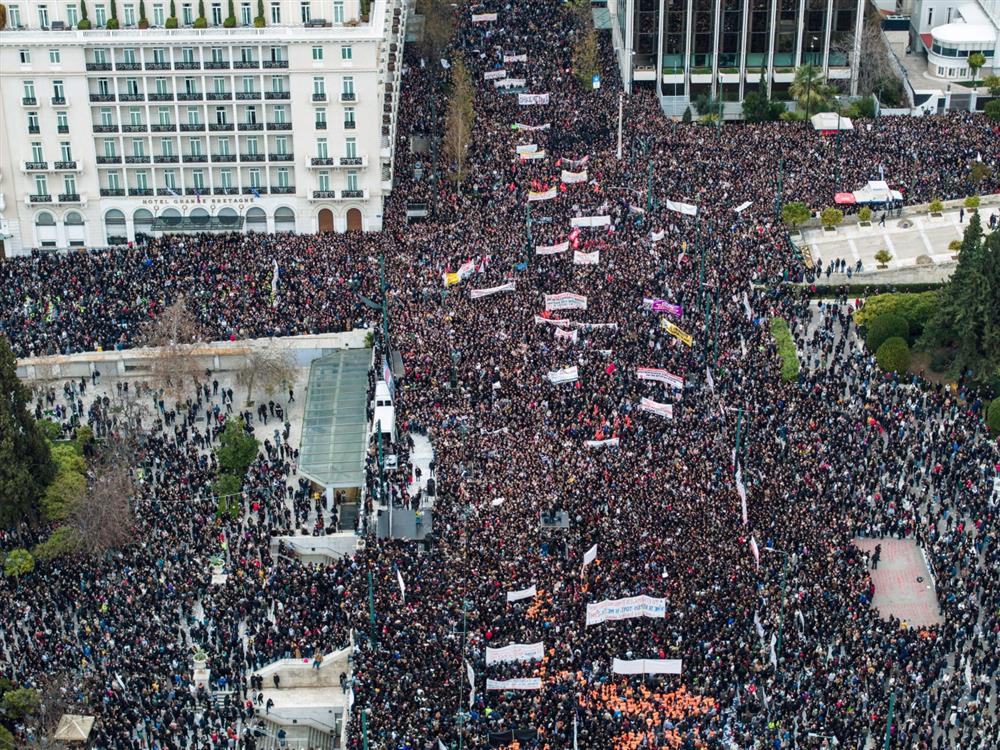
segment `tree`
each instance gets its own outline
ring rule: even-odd
[[[35,516],[38,501],[56,473],[49,446],[32,415],[26,407],[31,397],[30,392],[17,377],[14,355],[6,338],[0,335],[0,522],[6,526],[17,522],[26,516]]]
[[[51,533],[48,538],[34,547],[31,554],[38,560],[47,561],[73,553],[79,548],[80,544],[79,536],[75,529],[69,526],[60,526]]]
[[[205,16],[204,0],[199,0],[198,9],[198,16],[195,20],[193,26],[202,29],[207,27],[207,19]]]
[[[78,29],[83,30],[87,30],[91,28],[91,22],[89,19],[85,0],[81,0],[80,7],[80,19],[78,23]]]
[[[146,29],[150,26],[147,18],[144,0],[140,0],[139,7],[139,12],[138,29]]]
[[[975,161],[970,165],[969,176],[969,180],[977,189],[983,181],[993,176],[993,171],[988,165],[981,161]]]
[[[228,473],[221,473],[213,484],[212,488],[217,500],[217,518],[227,514],[234,518],[238,518],[240,507],[240,500],[238,496],[242,488],[242,478]]]
[[[146,326],[140,336],[140,344],[156,348],[151,361],[151,374],[154,381],[170,395],[178,400],[183,399],[205,370],[198,363],[193,346],[203,338],[201,326],[186,305],[185,298],[181,295]]]
[[[41,704],[40,696],[37,690],[29,688],[18,688],[4,692],[2,703],[4,709],[8,716],[20,721],[33,716],[38,712]],[[25,550],[18,550],[26,554]]]
[[[892,337],[883,342],[876,352],[876,360],[879,366],[884,370],[901,374],[907,371],[911,362],[911,354],[906,340],[900,337]]]
[[[970,211],[974,211],[979,208],[981,202],[979,196],[975,195],[965,197],[963,204],[965,208]]]
[[[876,352],[884,342],[890,338],[897,337],[908,339],[910,331],[906,319],[899,315],[888,313],[875,318],[867,327],[865,334],[865,342],[870,352]]]
[[[928,208],[930,213],[941,213],[943,210],[943,204],[941,200],[937,198],[935,198],[930,201]]]
[[[805,204],[800,202],[792,202],[783,204],[781,214],[785,223],[794,230],[796,228],[807,221],[811,218],[811,212]]]
[[[887,249],[883,248],[876,252],[874,258],[879,264],[879,268],[884,268],[888,262],[892,259],[891,253]]]
[[[106,24],[106,28],[110,30],[115,30],[119,29],[120,25],[117,15],[117,11],[116,0],[111,0],[110,5],[110,16],[107,20]]]
[[[821,212],[821,222],[824,227],[836,227],[843,219],[843,213],[841,210],[834,207],[828,207]]]
[[[690,124],[692,121],[692,114],[690,106],[687,106],[682,116],[682,123],[686,124]]]
[[[879,92],[881,101],[881,94],[886,87],[886,81],[898,81],[881,30],[882,15],[870,8],[862,27],[859,45],[855,45],[856,39],[854,33],[835,34],[831,39],[830,45],[831,51],[838,52],[846,56],[849,68],[857,73],[858,94],[864,97]]]
[[[991,403],[988,408],[987,415],[987,424],[991,432],[995,436],[1000,436],[1000,397],[996,397]]]
[[[240,419],[227,420],[220,438],[220,443],[216,453],[220,471],[242,478],[250,465],[256,459],[259,448],[259,443],[254,437],[246,432]]]
[[[229,0],[228,5],[228,16],[224,19],[223,26],[226,28],[232,28],[236,26],[236,20],[234,4],[234,0]]]
[[[862,206],[858,213],[858,217],[861,222],[870,222],[872,215],[872,211],[870,207],[866,206]]]
[[[47,487],[40,501],[40,507],[42,515],[47,521],[60,521],[66,519],[86,492],[87,486],[85,477],[81,474],[71,470],[60,469],[52,483]]]
[[[573,70],[582,88],[587,91],[593,90],[593,76],[600,74],[600,65],[597,36],[596,30],[591,22],[589,27],[578,32],[578,39],[574,48],[573,59]]]
[[[417,4],[417,10],[424,18],[423,37],[420,43],[420,52],[433,66],[437,66],[445,51],[450,43],[455,31],[454,7],[446,0],[420,0]]]
[[[452,177],[458,187],[467,175],[466,166],[474,119],[473,98],[473,91],[468,71],[462,60],[456,60],[451,67],[452,79],[451,94],[449,98],[445,124],[444,147],[445,155],[452,167]]]
[[[137,489],[128,464],[108,456],[102,456],[100,463],[95,466],[88,490],[77,504],[69,520],[78,537],[81,551],[94,556],[99,556],[111,549],[119,548],[134,539],[133,499]]]
[[[925,329],[920,345],[926,348],[949,346],[955,349],[954,369],[957,373],[971,370],[977,379],[987,380],[1000,370],[1000,232],[993,232],[984,241],[980,215],[974,212],[965,231],[956,269],[940,295],[940,304]]]
[[[4,559],[3,564],[4,574],[9,577],[13,577],[17,578],[33,571],[35,566],[34,559],[28,550],[21,548],[10,550]]]
[[[975,52],[970,54],[967,60],[967,64],[972,72],[973,80],[973,88],[975,86],[978,73],[985,65],[987,60],[984,54],[980,52]]]
[[[266,24],[266,19],[264,13],[264,9],[263,0],[258,0],[257,5],[257,14],[253,22],[255,27],[260,28],[264,27]]]
[[[988,118],[996,122],[1000,122],[1000,99],[996,99],[985,104],[984,112]]]
[[[279,389],[294,381],[295,375],[295,366],[291,356],[287,350],[272,347],[265,349],[250,349],[244,357],[244,365],[236,374],[237,383],[247,387],[247,406],[253,399],[253,391],[255,384],[261,385],[269,397]]]
[[[175,29],[178,27],[178,23],[176,15],[175,0],[171,0],[170,5],[170,13],[168,17],[165,22],[165,27],[168,29]]]
[[[797,67],[793,81],[789,87],[789,92],[796,100],[800,109],[804,111],[806,120],[813,114],[830,108],[830,102],[834,93],[834,88],[828,84],[823,74],[822,69],[809,64]]]

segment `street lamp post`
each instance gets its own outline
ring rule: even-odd
[[[783,626],[785,614],[787,587],[787,576],[788,552],[771,547],[766,547],[764,551],[782,555],[782,577],[781,581],[782,593],[782,598],[776,647],[776,657],[780,661],[783,641]]]

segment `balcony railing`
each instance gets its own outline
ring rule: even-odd
[[[130,188],[128,191],[129,196],[152,196],[154,192],[152,188]]]
[[[245,186],[242,190],[243,194],[249,195],[253,195],[256,188],[258,194],[263,195],[268,193],[268,189],[263,186],[258,186],[255,188],[250,186]]]
[[[150,163],[151,159],[150,155],[126,155],[124,159],[126,164],[143,164]]]
[[[236,162],[236,154],[212,154],[212,163],[225,162]]]
[[[279,154],[273,153],[269,155],[269,161],[294,161],[294,155],[291,153],[285,153]]]
[[[242,91],[236,93],[236,99],[241,101],[258,100],[261,98],[261,92],[257,91]]]
[[[75,202],[80,202],[81,199],[79,193],[64,193],[58,195],[58,201],[62,203]]]
[[[229,69],[230,65],[229,61],[208,61],[204,63],[204,69],[215,70]]]
[[[242,131],[258,131],[263,130],[263,123],[256,122],[254,123],[248,123],[244,122],[238,124],[238,129]]]
[[[123,102],[136,102],[145,100],[145,95],[141,93],[123,93],[119,95],[119,100]]]
[[[140,63],[134,62],[116,62],[115,65],[117,71],[136,71],[141,70],[142,67]]]
[[[201,67],[199,62],[176,62],[174,65],[175,70],[197,70]]]
[[[288,100],[290,97],[290,92],[286,91],[269,91],[265,93],[265,99],[270,100]]]
[[[153,159],[154,163],[179,163],[179,156],[174,154],[165,155],[164,153],[160,155],[156,155]]]
[[[69,132],[69,126],[67,125],[57,125],[57,132],[61,134],[68,134]]]
[[[166,188],[156,188],[156,196],[177,196],[181,194],[175,189]]]
[[[234,61],[233,65],[234,69],[250,69],[260,67],[260,61],[251,60],[247,61],[243,60],[238,61]]]
[[[207,99],[211,101],[225,101],[232,100],[232,92],[209,92],[206,96]]]
[[[240,157],[241,162],[263,162],[265,159],[265,155],[258,153],[251,154],[241,154]]]
[[[271,188],[270,192],[273,194],[295,194],[295,186],[277,186]]]
[[[61,96],[53,96],[51,99],[51,104],[54,106],[62,106],[66,105],[67,101],[65,97]]]
[[[180,132],[200,132],[205,130],[205,123],[181,123],[180,126]]]
[[[110,63],[92,62],[87,62],[85,66],[87,71],[109,71],[113,68]]]
[[[341,197],[345,199],[354,198],[364,198],[365,194],[364,190],[342,190]]]
[[[350,130],[352,130],[356,128],[356,121],[352,120],[348,121],[344,121],[344,128]]]
[[[169,62],[151,62],[145,64],[145,70],[169,70],[171,66]]]
[[[100,188],[100,195],[103,197],[121,197],[126,195],[126,190],[119,188]]]
[[[34,162],[25,162],[25,171],[39,171],[48,169],[48,161],[36,161]]]
[[[152,124],[149,129],[153,132],[175,132],[177,129],[177,124],[173,123],[160,123],[156,124]]]
[[[119,126],[116,124],[93,124],[93,132],[98,133],[112,133],[119,132]]]
[[[77,170],[77,161],[73,160],[65,160],[63,161],[58,161],[54,162],[54,170]]]
[[[206,194],[209,192],[207,188],[187,187],[189,188],[185,188],[184,193],[187,195],[193,195],[197,196]]]
[[[40,132],[40,127],[36,125],[30,125],[29,124],[28,129],[29,134],[39,134]]]
[[[150,93],[148,96],[149,101],[154,102],[173,101],[174,97],[173,93],[165,92],[167,93]]]
[[[89,96],[90,102],[114,102],[116,98],[114,94],[91,93]]]
[[[147,132],[147,124],[128,124],[122,126],[122,132],[129,133],[138,133]]]
[[[348,92],[344,91],[346,92],[341,92],[340,98],[341,102],[353,102],[357,101],[355,92]]]
[[[364,156],[355,156],[351,157],[345,156],[343,157],[339,157],[338,162],[339,166],[345,167],[358,166],[364,166],[366,160]]]
[[[52,198],[51,194],[33,194],[29,196],[29,203],[48,203],[52,202]]]
[[[122,161],[122,155],[98,155],[96,158],[96,163],[99,165],[120,164]]]
[[[326,93],[318,92],[314,92],[312,95],[312,102],[323,102],[327,101],[327,97]]]
[[[292,130],[292,124],[289,122],[271,122],[267,124],[268,130],[277,131],[288,131]]]
[[[318,130],[326,130],[327,128],[327,123],[324,119],[324,121],[316,121],[315,124],[315,128]]]
[[[37,98],[33,97],[22,97],[22,104],[26,106],[37,106]]]
[[[317,190],[312,192],[312,197],[315,199],[336,199],[337,195],[336,190]]]
[[[195,155],[188,154],[183,156],[183,163],[202,163],[207,162],[207,156],[203,154]]]
[[[263,62],[263,67],[266,69],[281,69],[288,68],[289,64],[288,60],[267,60]]]
[[[238,187],[229,186],[231,187],[218,187],[213,189],[213,194],[218,195],[238,195],[240,191]]]
[[[220,123],[217,122],[209,124],[209,131],[231,131],[235,129],[234,123]]]
[[[309,163],[313,166],[334,166],[337,162],[336,158],[332,157],[312,157]]]
[[[179,92],[177,95],[177,101],[199,101],[203,99],[203,94],[200,92]]]

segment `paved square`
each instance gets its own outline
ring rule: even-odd
[[[887,538],[878,539],[860,538],[853,543],[870,554],[878,543],[882,545],[881,556],[877,569],[870,572],[875,588],[873,604],[885,619],[892,615],[914,627],[921,627],[942,624],[935,588],[920,550],[914,540]]]

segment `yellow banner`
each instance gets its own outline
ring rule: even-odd
[[[453,285],[458,284],[460,280],[460,277],[458,273],[447,273],[443,274],[444,286],[447,287]]]
[[[685,332],[671,322],[661,318],[661,324],[662,328],[688,346],[691,346],[693,342],[693,337],[689,334]]]

